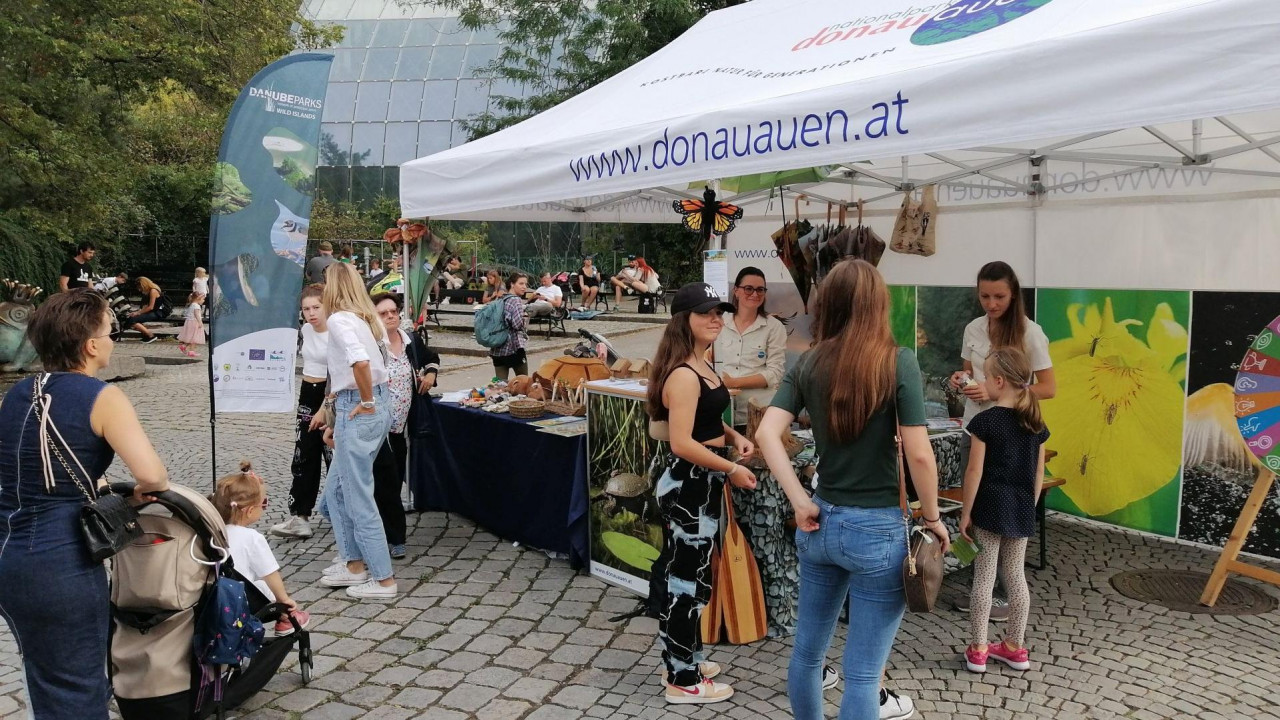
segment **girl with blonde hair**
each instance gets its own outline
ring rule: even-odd
[[[899,506],[898,438],[909,466],[925,526],[948,550],[949,534],[940,517],[937,500],[937,470],[926,427],[922,378],[914,353],[896,345],[890,329],[888,288],[878,271],[863,259],[839,262],[823,281],[817,297],[813,323],[815,344],[784,377],[756,433],[763,456],[794,508],[800,575],[798,627],[788,674],[788,693],[797,720],[818,720],[823,717],[822,667],[842,605],[849,599],[850,617],[843,664],[847,684],[838,716],[844,720],[880,717],[879,682],[905,609],[902,568],[907,549],[907,523]],[[804,410],[810,416],[819,459],[817,492],[811,499],[798,478],[780,438]]]
[[[160,287],[147,277],[138,277],[136,282],[141,294],[143,304],[139,311],[125,320],[122,324],[131,327],[143,335],[143,343],[152,343],[159,339],[157,335],[151,332],[143,323],[150,322],[158,322],[167,318],[172,308]]]
[[[326,281],[322,299],[329,335],[326,364],[329,378],[327,405],[333,410],[334,424],[332,431],[334,451],[325,493],[338,547],[339,562],[325,571],[320,583],[327,587],[345,587],[352,598],[395,598],[397,588],[383,526],[374,498],[373,467],[376,454],[391,428],[385,338],[385,330],[354,266],[335,262],[325,269]],[[313,430],[323,424],[321,414],[312,421]]]

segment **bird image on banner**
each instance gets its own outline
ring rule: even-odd
[[[712,234],[722,236],[734,230],[737,220],[743,217],[743,209],[734,205],[717,201],[715,193],[711,188],[705,188],[702,200],[690,199],[672,201],[674,209],[683,215],[682,224],[685,229],[701,235],[705,239],[709,240]]]

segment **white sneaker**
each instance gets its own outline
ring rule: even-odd
[[[398,593],[398,587],[395,583],[389,586],[382,586],[378,581],[372,580],[368,580],[365,582],[347,587],[346,594],[351,597],[361,599],[394,599]],[[362,576],[367,575],[362,572]]]
[[[313,532],[309,521],[301,516],[293,516],[283,522],[272,526],[270,532],[274,535],[282,537],[301,538],[308,538],[312,536]]]
[[[735,693],[729,685],[708,680],[704,680],[701,684],[690,687],[668,685],[665,691],[665,701],[670,704],[706,704],[719,702],[729,699]]]
[[[905,720],[914,716],[914,705],[912,700],[908,697],[899,696],[892,691],[882,688],[880,692],[880,701],[879,720]]]
[[[352,573],[344,565],[341,570],[332,574],[321,576],[320,583],[322,586],[334,588],[339,587],[348,587],[360,585],[368,581],[368,576],[367,572]]]
[[[826,690],[834,688],[838,685],[840,675],[832,665],[823,665],[822,689]]]
[[[447,297],[441,300],[440,305],[442,306],[449,305],[450,303],[450,298]]]
[[[325,568],[322,572],[322,577],[327,576],[332,576],[346,571],[346,563],[340,560],[335,560],[331,565]]]

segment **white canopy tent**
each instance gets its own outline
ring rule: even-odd
[[[1262,112],[1280,107],[1280,7],[1267,0],[970,0],[919,5],[901,0],[758,0],[711,14],[666,48],[595,88],[514,127],[450,150],[406,163],[401,174],[402,211],[416,217],[650,222],[676,220],[669,199],[699,194],[688,185],[706,179],[824,165],[836,167],[830,182],[810,189],[809,195],[844,202],[857,192],[870,200],[891,200],[902,190],[933,182],[1008,198],[1034,199],[1128,176],[1172,177],[1191,167],[1215,175],[1250,179],[1246,186],[1230,182],[1225,187],[1255,190],[1280,188],[1280,117]],[[1145,193],[1141,182],[1115,184],[1116,195],[1179,193],[1155,180]],[[768,197],[767,189],[727,199],[749,206]]]

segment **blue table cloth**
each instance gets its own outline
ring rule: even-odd
[[[540,549],[566,553],[573,568],[586,567],[589,561],[586,436],[564,437],[541,432],[528,421],[436,401],[432,428],[414,443],[410,468],[410,484],[416,509],[452,512],[465,516],[496,536]]]

